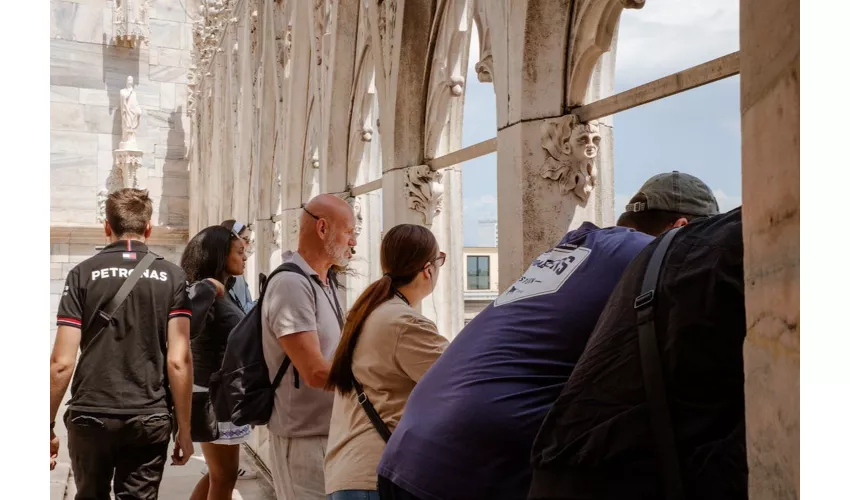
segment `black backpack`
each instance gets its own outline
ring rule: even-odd
[[[225,353],[220,370],[210,377],[209,392],[217,421],[225,422],[229,421],[236,425],[267,425],[273,409],[275,392],[291,362],[288,356],[285,357],[273,381],[269,381],[269,373],[263,351],[262,306],[267,285],[278,272],[295,272],[309,279],[305,272],[294,263],[284,263],[272,272],[263,282],[257,303],[230,332]]]
[[[528,499],[589,500],[683,500],[745,500],[748,496],[744,403],[743,343],[746,332],[741,208],[728,213],[692,221],[688,226],[661,235],[631,262],[611,296],[567,384],[545,418],[532,447],[533,477]]]

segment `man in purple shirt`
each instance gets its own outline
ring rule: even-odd
[[[674,172],[652,176],[632,199],[615,227],[601,229],[588,222],[567,233],[557,246],[539,256],[513,285],[477,316],[461,332],[412,392],[403,417],[388,443],[378,469],[381,498],[434,500],[525,499],[531,479],[530,451],[539,426],[568,379],[608,299],[628,264],[654,237],[672,227],[685,225],[693,218],[718,214],[718,205],[709,187],[691,175]]]

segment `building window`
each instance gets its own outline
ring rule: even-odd
[[[490,286],[490,261],[489,256],[467,256],[467,289],[472,290],[489,290]]]

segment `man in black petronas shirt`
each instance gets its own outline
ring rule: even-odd
[[[68,446],[79,499],[107,499],[113,479],[115,498],[156,499],[166,460],[168,444],[173,430],[171,405],[176,413],[177,431],[172,463],[183,466],[193,453],[189,427],[193,376],[189,342],[190,318],[185,274],[179,267],[157,256],[107,323],[97,313],[104,310],[133,270],[149,252],[145,242],[151,231],[152,202],[145,190],[123,189],[111,194],[106,203],[105,232],[111,243],[99,253],[74,267],[67,277],[57,316],[58,331],[51,359],[50,405],[51,435],[51,469],[54,465],[59,443],[53,431],[56,415],[73,373],[70,399],[64,419],[68,432]],[[78,347],[81,353],[77,363]]]

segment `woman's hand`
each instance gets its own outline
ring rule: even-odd
[[[216,297],[220,297],[224,296],[225,290],[225,289],[224,285],[220,282],[212,278],[207,278],[207,282],[208,281],[214,285],[216,289]]]

